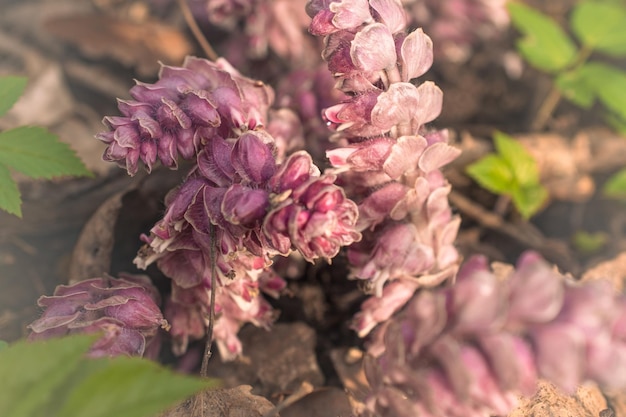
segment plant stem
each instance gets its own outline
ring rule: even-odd
[[[217,281],[216,278],[216,250],[215,246],[216,244],[215,227],[210,223],[209,232],[211,241],[210,250],[211,280],[210,305],[209,312],[209,322],[207,332],[207,338],[201,368],[201,377],[208,377],[208,362],[212,355],[211,349],[213,330],[215,318],[215,297]]]
[[[558,104],[561,98],[561,92],[553,79],[552,83],[552,87],[549,93],[544,100],[537,113],[531,125],[531,130],[536,131],[542,130]],[[593,51],[590,47],[583,46],[577,56],[571,71],[576,71],[585,63]]]
[[[200,46],[201,46],[207,58],[213,61],[217,60],[218,56],[200,29],[190,9],[185,0],[177,0],[186,22]]]

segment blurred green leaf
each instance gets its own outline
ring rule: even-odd
[[[0,163],[10,167],[32,178],[50,178],[63,175],[80,176],[88,176],[92,175],[68,145],[59,141],[57,136],[40,127],[23,126],[6,131],[0,133]]]
[[[572,239],[572,243],[578,251],[589,254],[592,254],[599,251],[607,244],[608,240],[608,234],[601,232],[594,233],[590,233],[583,231],[579,231],[574,234]]]
[[[79,335],[37,342],[18,342],[0,351],[0,377],[3,382],[0,391],[0,417],[150,417],[203,389],[217,385],[214,381],[200,379],[175,373],[155,363],[145,359],[124,357],[92,359],[86,358],[85,354],[94,341],[94,336]]]
[[[21,195],[17,185],[13,179],[8,169],[4,166],[0,164],[0,209],[4,210],[19,217],[22,217],[21,208]]]
[[[497,194],[508,194],[511,190],[513,182],[513,175],[510,168],[504,159],[499,156],[494,154],[490,154],[478,161],[468,166],[466,169],[467,174],[485,189]]]
[[[548,192],[540,183],[539,169],[536,162],[532,156],[517,140],[502,132],[495,132],[494,137],[494,143],[497,153],[488,155],[467,167],[466,171],[471,178],[478,182],[481,186],[494,193],[499,194],[510,195],[515,206],[523,217],[527,219],[537,212],[548,198]]]
[[[0,340],[0,351],[1,351],[6,348],[8,347],[8,343],[6,341],[2,340]]]
[[[612,127],[614,128],[616,132],[622,135],[626,136],[626,119],[614,114],[613,114],[608,113],[605,117],[606,122]]]
[[[571,26],[573,31],[583,44],[589,48],[596,50],[615,56],[626,56],[626,7],[617,3],[582,1],[573,10],[571,18]]]
[[[565,98],[571,101],[575,104],[586,109],[591,107],[596,97],[595,91],[589,84],[585,76],[585,72],[578,69],[558,74],[555,79],[555,83]]]
[[[494,135],[494,144],[497,151],[509,166],[514,178],[514,182],[523,187],[527,185],[536,185],[539,181],[539,171],[535,160],[521,144],[521,143],[510,136],[502,132],[496,132]]]
[[[17,101],[23,93],[27,83],[27,78],[19,76],[4,76],[0,78],[0,116],[3,116]]]
[[[95,340],[95,336],[82,336],[73,338],[53,339],[45,342],[33,343],[22,341],[13,344],[0,352],[0,380],[2,384],[0,391],[0,416],[15,417],[31,417],[48,415],[47,404],[57,395],[59,389],[69,389],[64,384],[65,380],[78,366],[84,354]]]
[[[512,194],[512,200],[515,206],[522,216],[523,218],[528,219],[534,215],[541,208],[548,198],[548,192],[541,184],[537,183],[538,184],[531,185],[524,187],[515,187]]]
[[[605,196],[621,200],[626,200],[626,168],[625,168],[615,174],[607,180],[603,187],[603,193]]]
[[[579,70],[586,81],[587,85],[594,90],[602,104],[610,110],[624,119],[626,119],[626,72],[610,65],[598,62],[590,62],[582,66]]]
[[[507,4],[513,25],[524,35],[517,43],[518,50],[530,64],[541,70],[548,72],[558,72],[565,69],[575,61],[577,54],[577,47],[557,23],[547,16],[530,7],[518,2],[511,2]]]
[[[110,417],[126,416],[131,417],[148,417],[201,390],[216,385],[213,381],[203,380],[176,374],[150,361],[124,357],[117,357],[108,366],[88,376],[70,393],[64,407],[59,411],[59,416]]]

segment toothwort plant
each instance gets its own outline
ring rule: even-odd
[[[184,354],[190,341],[205,338],[211,298],[215,298],[217,315],[213,335],[223,359],[234,359],[243,349],[236,333],[245,322],[267,328],[276,316],[263,294],[277,298],[286,283],[272,268],[274,258],[296,252],[306,261],[331,260],[345,247],[351,275],[370,294],[352,324],[361,337],[370,335],[365,366],[370,386],[369,396],[356,412],[363,416],[484,416],[509,412],[520,394],[532,394],[538,377],[548,378],[568,392],[588,378],[613,389],[626,387],[626,301],[601,283],[577,286],[551,269],[536,253],[526,253],[506,281],[495,276],[481,257],[472,258],[458,271],[460,261],[454,243],[460,223],[448,204],[449,185],[441,169],[461,152],[448,144],[448,132],[425,127],[441,112],[442,92],[434,83],[413,81],[426,73],[433,61],[433,44],[423,30],[407,31],[408,17],[400,0],[308,0],[311,34],[324,37],[323,56],[337,88],[337,94],[328,91],[330,79],[317,68],[299,69],[283,80],[279,97],[279,106],[274,107],[274,91],[269,85],[243,76],[222,58],[214,62],[189,56],[181,67],[163,66],[155,84],[138,83],[130,90],[131,100],[119,100],[120,115],[103,119],[109,130],[96,136],[107,145],[104,157],[135,175],[142,165],[149,173],[157,163],[175,170],[182,158],[192,166],[183,183],[166,195],[164,215],[142,239],[145,243],[134,261],[140,269],[154,263],[171,281],[171,291],[160,314],[156,292],[145,277],[97,278],[57,289],[54,296],[39,299],[44,315],[31,325],[32,339],[76,332],[105,331],[91,354],[142,354],[160,327],[169,328],[175,354]],[[304,147],[325,150],[331,167],[322,173]],[[311,141],[323,136],[319,122],[306,122],[323,106],[323,120],[332,131],[319,147]],[[226,7],[224,13],[259,4],[255,0],[208,2]],[[303,80],[317,92],[297,87]]]

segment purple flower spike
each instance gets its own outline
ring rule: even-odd
[[[592,380],[609,389],[625,389],[626,383],[625,340],[622,325],[626,299],[612,292],[609,283],[597,282],[577,286],[558,274],[535,253],[527,253],[521,257],[518,268],[504,281],[499,281],[488,268],[484,258],[472,258],[461,269],[457,285],[440,289],[419,291],[402,311],[391,317],[375,332],[374,345],[368,351],[378,357],[367,357],[366,374],[372,390],[362,416],[394,417],[408,410],[427,416],[448,416],[452,417],[506,415],[514,408],[519,394],[530,395],[534,392],[538,378],[546,378],[569,393],[586,380]],[[549,288],[559,287],[559,296],[548,310],[539,306],[539,314],[533,314],[537,306],[524,299],[530,295],[516,289],[519,282],[532,282],[536,280]],[[372,311],[383,317],[388,316],[381,301]],[[385,288],[396,288],[398,280]]]
[[[112,356],[124,354],[142,356],[157,334],[159,327],[170,328],[158,306],[159,298],[157,290],[152,285],[147,276],[122,274],[119,279],[111,277],[95,278],[67,286],[58,286],[53,296],[42,296],[38,301],[38,306],[45,308],[42,316],[28,326],[31,330],[30,339],[36,340],[76,333],[103,333],[103,337],[94,343],[90,351],[91,357]]]
[[[130,175],[136,174],[141,160],[149,173],[157,161],[172,169],[177,169],[178,158],[193,159],[205,143],[217,136],[229,137],[234,133],[239,134],[243,131],[264,126],[269,108],[274,96],[270,87],[242,76],[221,58],[215,63],[203,59],[188,57],[182,67],[162,66],[158,81],[154,84],[137,83],[130,91],[133,100],[120,100],[118,106],[123,117],[105,117],[103,122],[109,128],[108,132],[99,133],[96,137],[108,145],[103,158],[126,168]]]

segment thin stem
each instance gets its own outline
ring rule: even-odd
[[[561,97],[561,93],[558,87],[553,83],[551,90],[542,103],[531,125],[531,130],[536,131],[542,130],[545,125],[557,106],[560,101]]]
[[[201,377],[208,377],[208,362],[212,355],[211,349],[212,339],[215,317],[215,296],[217,283],[216,276],[216,250],[215,246],[216,244],[215,227],[211,223],[209,233],[211,242],[209,254],[210,258],[211,276],[210,308],[209,311],[209,322],[207,332],[207,336],[201,369]]]
[[[185,0],[177,0],[186,22],[200,46],[201,46],[207,58],[213,61],[217,60],[218,56],[200,29],[188,5]]]
[[[551,116],[561,99],[561,92],[554,81],[553,82],[552,87],[549,93],[544,100],[537,113],[531,125],[531,129],[537,131],[542,130],[548,120]],[[583,46],[580,51],[576,59],[571,71],[576,71],[585,63],[593,51],[592,49],[585,46]]]

